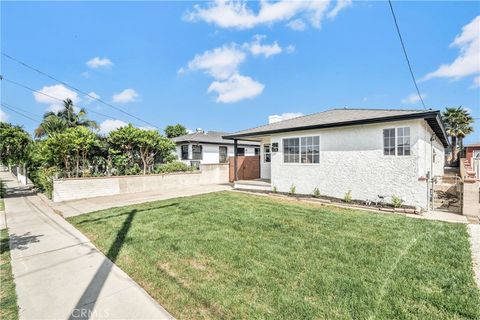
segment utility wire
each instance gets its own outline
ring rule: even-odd
[[[396,28],[401,44],[406,60],[412,79],[418,95],[424,109],[427,110],[427,109],[424,102],[417,84],[411,65],[402,36],[400,31],[396,17],[391,0],[388,0],[391,11],[394,21]]]
[[[64,100],[60,98],[47,94],[41,91],[36,90],[28,86],[12,80],[6,78],[2,75],[0,78],[3,81],[5,81],[23,88],[42,95],[61,102],[64,102]],[[102,116],[108,119],[112,119],[115,118],[115,117],[104,114],[90,109],[84,108],[85,109],[89,112]]]
[[[37,114],[24,109],[20,108],[17,106],[15,106],[15,107],[8,103],[2,102],[8,106],[12,107],[18,110],[36,118],[40,118],[41,120],[42,116],[42,115]]]
[[[1,106],[5,108],[26,118],[37,123],[40,123],[40,121],[29,116],[19,111],[12,107],[7,105],[4,103],[0,103]]]
[[[64,85],[77,92],[87,96],[90,98],[108,106],[118,111],[131,117],[148,125],[156,128],[160,130],[161,129],[157,126],[130,113],[118,107],[106,102],[99,98],[92,96],[88,93],[77,88],[53,76],[34,67],[3,52],[0,52],[3,56],[23,66],[47,77]]]

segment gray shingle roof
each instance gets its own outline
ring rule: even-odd
[[[223,138],[223,136],[230,134],[226,132],[210,131],[206,131],[204,132],[196,132],[189,134],[170,139],[176,143],[189,142],[209,143],[218,144],[233,144],[233,141],[229,139],[229,140]],[[238,143],[248,145],[259,145],[259,142],[249,141],[243,141],[239,140]]]
[[[228,139],[245,137],[280,132],[308,129],[333,127],[360,124],[391,121],[415,118],[436,119],[436,121],[431,120],[429,123],[444,143],[448,145],[448,141],[445,134],[443,125],[440,120],[439,115],[439,111],[427,110],[382,109],[332,109],[326,111],[269,124],[260,126],[226,135],[224,137]],[[433,128],[434,126],[439,128]]]

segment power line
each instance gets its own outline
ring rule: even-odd
[[[12,80],[6,78],[2,75],[0,78],[3,81],[5,81],[13,84],[23,88],[42,95],[61,102],[64,102],[64,100],[60,98],[50,95],[38,90],[36,90],[28,86]],[[115,118],[115,117],[104,114],[90,109],[84,108],[85,109],[89,112],[102,116],[108,119],[112,119]]]
[[[37,123],[40,123],[40,121],[29,116],[17,110],[11,106],[9,106],[4,103],[0,103],[1,106],[8,109],[13,112],[19,114],[19,115],[24,117],[28,119]]]
[[[396,28],[401,44],[407,63],[413,82],[420,100],[425,110],[427,109],[424,102],[417,84],[411,65],[405,46],[400,30],[398,24],[396,17],[391,0],[388,0],[391,11],[394,21]]]
[[[28,65],[28,64],[13,57],[3,52],[0,53],[7,58],[32,70],[64,85],[77,92],[87,96],[90,98],[108,106],[137,120],[142,122],[148,125],[156,128],[160,130],[161,129],[157,126],[130,113],[118,107],[106,102],[99,98],[93,96],[63,81],[62,81],[55,77],[32,66]]]

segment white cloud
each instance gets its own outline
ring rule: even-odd
[[[241,75],[239,71],[239,67],[246,59],[248,53],[255,56],[260,55],[267,57],[281,53],[283,50],[277,42],[270,44],[263,44],[262,41],[266,37],[262,35],[255,35],[253,41],[242,45],[233,43],[216,48],[212,50],[208,50],[201,54],[197,54],[187,65],[187,67],[178,69],[178,74],[182,75],[189,71],[201,71],[213,77],[215,81],[209,85],[208,92],[217,94],[216,102],[231,103],[255,97],[262,93],[265,86],[261,83],[248,76]],[[295,47],[291,45],[286,48],[288,53],[294,52]]]
[[[240,101],[246,99],[250,99],[255,97],[262,93],[264,89],[264,85],[254,80],[247,76],[243,76],[238,74],[231,75],[231,77],[224,81],[215,81],[208,87],[208,92],[215,92],[219,95],[216,100],[218,102],[227,103],[231,103]]]
[[[449,47],[456,47],[460,48],[460,55],[451,63],[442,65],[436,70],[426,75],[423,80],[440,77],[458,79],[468,76],[480,73],[480,16],[478,16],[462,28],[462,33],[456,37]]]
[[[100,99],[100,95],[99,95],[96,93],[92,91],[93,92],[87,93],[89,94],[85,96],[86,103],[88,104],[92,102],[96,99]]]
[[[306,25],[304,21],[302,19],[298,18],[291,21],[286,25],[293,30],[298,31],[302,31],[306,29]]]
[[[71,99],[74,104],[76,104],[81,101],[81,99],[76,92],[69,89],[63,85],[59,84],[55,85],[49,86],[44,86],[42,89],[38,90],[40,92],[34,92],[33,94],[36,102],[46,104],[50,104],[47,110],[51,111],[56,112],[62,109],[63,105],[58,99],[62,100]]]
[[[225,45],[221,47],[213,49],[212,51],[206,51],[200,55],[196,55],[193,60],[188,63],[188,68],[191,70],[200,70],[205,72],[218,79],[226,79],[236,72],[238,67],[245,59],[245,53],[239,49],[236,44],[232,44],[228,45]]]
[[[286,51],[289,55],[290,54],[294,52],[295,52],[296,49],[294,45],[289,45],[286,47]]]
[[[338,14],[341,10],[351,5],[352,4],[352,0],[338,0],[334,8],[329,12],[328,11],[327,17],[330,19],[334,19]]]
[[[420,98],[417,93],[413,93],[409,95],[401,101],[404,104],[413,104],[417,103],[421,101]],[[427,96],[426,94],[422,94],[421,96],[423,100],[425,100]]]
[[[476,76],[478,77],[475,77],[472,85],[470,88],[476,88],[480,87],[480,76]]]
[[[119,93],[114,94],[112,98],[112,101],[118,103],[124,103],[133,102],[137,100],[139,96],[139,95],[134,89],[128,88]]]
[[[108,119],[107,119],[100,124],[99,133],[105,135],[106,135],[112,131],[113,131],[121,127],[129,125],[125,122],[120,120]]]
[[[243,46],[249,50],[253,55],[263,55],[267,58],[273,55],[274,55],[278,54],[282,52],[282,48],[279,46],[277,42],[272,43],[274,44],[269,45],[265,44],[261,44],[261,41],[267,37],[264,35],[255,35],[254,38],[253,42],[244,44]]]
[[[189,21],[204,21],[218,26],[224,28],[249,29],[262,24],[272,24],[277,22],[289,20],[299,15],[308,20],[313,27],[320,28],[323,19],[330,3],[329,0],[322,1],[314,0],[296,1],[284,0],[273,2],[265,0],[260,2],[258,12],[255,12],[247,6],[248,2],[242,1],[217,0],[206,5],[195,5],[191,11],[187,12],[184,18]],[[340,8],[338,4],[331,16],[335,16],[344,6]]]
[[[107,58],[106,58],[95,57],[86,62],[86,64],[89,68],[97,69],[95,68],[108,67],[114,66],[111,60]]]
[[[8,118],[8,116],[1,108],[0,110],[0,122],[6,122]]]

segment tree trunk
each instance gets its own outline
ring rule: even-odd
[[[79,171],[80,157],[78,149],[76,152],[76,177],[79,177]]]
[[[451,143],[452,141],[452,163],[455,163],[457,159],[457,138],[456,136],[452,136]]]

